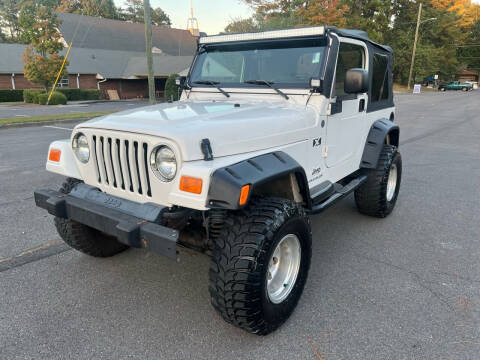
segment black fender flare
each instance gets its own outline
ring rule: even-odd
[[[373,169],[377,167],[378,161],[386,139],[389,134],[390,136],[390,144],[398,147],[399,143],[399,137],[400,131],[398,125],[391,121],[385,118],[377,120],[373,123],[368,134],[365,145],[360,165],[360,168]]]
[[[211,176],[206,205],[207,208],[217,208],[234,210],[242,208],[249,202],[250,198],[256,187],[281,177],[294,173],[296,177],[299,189],[306,203],[310,208],[311,202],[307,178],[303,167],[294,159],[284,152],[280,151],[269,153],[253,157],[228,166],[216,169]],[[250,185],[250,189],[247,201],[244,205],[240,206],[239,201],[241,189],[244,185]]]

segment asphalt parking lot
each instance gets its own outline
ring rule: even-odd
[[[116,111],[125,110],[141,106],[149,105],[147,101],[141,100],[135,100],[131,101],[118,101],[96,102],[70,102],[66,105],[42,106],[34,104],[25,104],[21,103],[15,104],[0,104],[0,118],[6,118],[49,115],[75,113],[109,111]]]
[[[391,216],[382,220],[359,215],[351,196],[324,213],[312,218],[314,244],[311,270],[304,293],[294,314],[280,330],[263,338],[248,334],[223,322],[210,306],[207,286],[209,259],[203,255],[185,254],[178,263],[142,250],[133,249],[108,259],[95,259],[71,250],[62,244],[47,213],[33,205],[33,189],[44,187],[58,187],[63,179],[44,170],[47,146],[52,140],[69,137],[73,123],[0,130],[0,358],[5,359],[310,359],[318,360],[363,359],[394,359],[477,360],[480,355],[480,90],[467,93],[431,93],[396,96],[397,112],[396,120],[401,126],[401,149],[404,167],[403,180],[397,207]]]

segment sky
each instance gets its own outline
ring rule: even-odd
[[[210,35],[216,34],[224,30],[224,29],[232,19],[243,18],[249,17],[252,13],[251,9],[240,0],[193,0],[194,15],[198,19],[200,31],[205,32]],[[190,14],[190,0],[150,0],[151,6],[154,8],[160,7],[167,13],[172,21],[172,27],[176,28],[185,29],[187,24],[187,20]],[[124,0],[114,0],[117,6],[123,6]],[[480,4],[480,0],[472,0],[473,3]]]
[[[239,0],[193,0],[194,16],[198,19],[200,31],[205,32],[210,35],[216,34],[224,30],[224,29],[232,19],[243,18],[249,17],[252,13],[249,7]],[[187,24],[187,20],[190,15],[190,0],[149,0],[152,8],[160,7],[167,13],[172,21],[172,27],[176,28],[185,29]],[[117,6],[124,6],[124,0],[114,0]]]

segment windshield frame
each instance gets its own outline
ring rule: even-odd
[[[266,48],[270,47],[274,48],[301,47],[303,46],[297,46],[301,42],[305,42],[316,41],[321,43],[316,46],[311,47],[324,47],[319,61],[320,65],[318,74],[313,74],[312,78],[316,77],[320,78],[323,73],[327,59],[329,45],[327,40],[327,36],[317,36],[291,38],[271,39],[253,40],[245,41],[203,44],[199,45],[193,61],[187,76],[186,83],[190,89],[197,88],[205,88],[207,85],[192,84],[192,74],[196,66],[199,65],[199,59],[200,55],[207,51],[219,48],[230,48],[234,49],[238,47],[240,52],[244,48],[251,47],[257,45]],[[221,82],[217,85],[227,89],[269,89],[265,86],[260,84],[236,83],[225,83]],[[279,82],[274,85],[281,89],[294,89],[305,90],[310,89],[309,82],[305,83],[281,83]],[[283,47],[277,45],[284,43],[290,45]]]

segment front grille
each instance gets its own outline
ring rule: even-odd
[[[100,136],[93,135],[93,159],[97,178],[99,183],[113,188],[120,189],[141,195],[150,197],[152,196],[148,169],[148,144],[140,142],[117,138]]]

